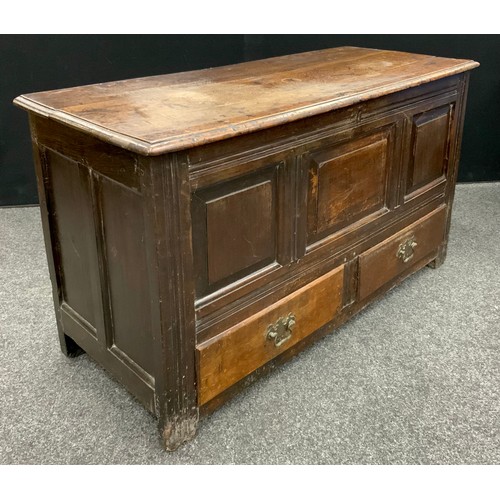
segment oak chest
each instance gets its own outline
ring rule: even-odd
[[[413,272],[426,265],[439,266],[444,260],[458,163],[469,70],[477,66],[476,62],[362,48],[342,47],[212,69],[73,88],[20,96],[14,102],[29,111],[42,218],[61,347],[69,357],[85,351],[103,366],[158,417],[163,442],[170,451],[194,435],[200,413],[210,412],[241,388],[337,326]]]

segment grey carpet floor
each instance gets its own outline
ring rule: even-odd
[[[110,463],[161,464],[438,464],[500,464],[500,184],[458,185],[447,261],[439,270],[423,269],[335,332],[248,389],[210,417],[201,421],[197,437],[173,454],[161,450],[155,420],[144,409],[87,356],[67,360],[59,351],[38,208],[0,209],[0,462],[73,464]]]

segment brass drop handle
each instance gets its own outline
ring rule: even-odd
[[[296,324],[296,319],[293,313],[289,313],[286,317],[280,317],[275,323],[268,326],[266,334],[266,340],[274,342],[275,347],[279,347],[285,343],[286,341],[290,339],[292,335],[292,331]]]
[[[414,256],[414,248],[418,246],[414,235],[407,239],[407,240],[400,244],[397,253],[397,257],[401,259],[404,264],[411,260]]]

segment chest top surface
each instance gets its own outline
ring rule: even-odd
[[[388,94],[472,69],[478,65],[475,61],[437,57],[409,53],[352,47],[339,47],[202,70],[119,81],[23,95],[14,100],[17,105],[37,114],[48,117],[116,145],[143,155],[156,155],[188,148],[283,124]]]

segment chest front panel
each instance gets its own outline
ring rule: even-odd
[[[454,121],[454,112],[459,95],[456,77],[448,80],[302,122],[276,130],[272,138],[268,133],[244,138],[234,155],[230,145],[190,152],[191,166],[191,213],[193,220],[193,250],[196,275],[196,309],[201,391],[203,403],[238,381],[234,366],[219,373],[216,362],[229,345],[239,345],[233,356],[248,356],[251,342],[251,358],[240,373],[242,378],[285,350],[287,346],[274,349],[264,340],[266,327],[262,323],[261,312],[280,304],[279,313],[295,317],[293,296],[326,273],[333,272],[343,280],[336,283],[338,309],[308,332],[312,332],[341,315],[344,308],[350,307],[403,276],[435,254],[444,236],[446,221],[444,205],[449,159],[452,155],[457,128]],[[250,334],[240,329],[241,322],[261,326]],[[308,310],[309,320],[323,316],[313,307]],[[407,234],[406,227],[418,227],[416,236]],[[269,321],[279,322],[281,316],[270,312]],[[290,346],[298,339],[291,334]]]

